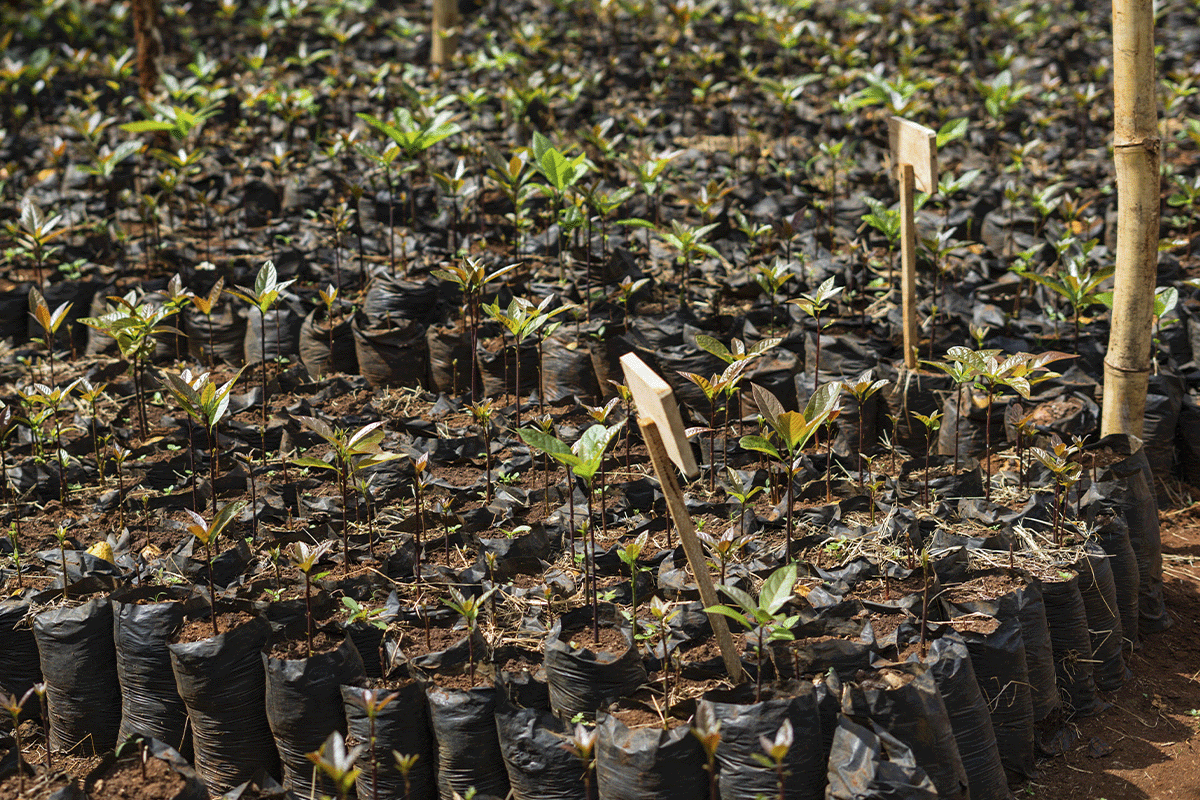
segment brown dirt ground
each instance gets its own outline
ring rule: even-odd
[[[1200,618],[1200,507],[1191,505],[1182,509],[1161,511],[1166,603],[1175,623],[1168,631],[1146,637],[1129,662],[1134,676],[1120,691],[1102,694],[1113,706],[1099,715],[1076,722],[1080,739],[1064,756],[1040,762],[1038,777],[1016,794],[1036,800],[1059,800],[1063,798],[1089,798],[1095,800],[1140,800],[1144,798],[1200,799],[1200,641],[1196,633]]]

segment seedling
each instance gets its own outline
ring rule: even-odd
[[[777,800],[784,800],[785,796],[784,783],[787,773],[784,767],[784,762],[794,742],[794,731],[790,720],[785,718],[773,739],[765,735],[760,736],[760,744],[763,750],[763,754],[755,754],[755,759],[761,764],[775,771],[777,784]]]
[[[229,400],[232,389],[242,374],[244,366],[228,381],[219,387],[210,380],[207,372],[193,376],[189,369],[177,374],[169,372],[163,373],[167,388],[185,413],[195,421],[205,426],[210,452],[210,479],[212,495],[212,514],[216,514],[217,495],[216,490],[219,460],[218,427],[228,410]]]
[[[212,565],[213,555],[213,548],[217,540],[237,515],[246,505],[245,501],[238,500],[225,505],[215,514],[210,525],[200,514],[188,509],[184,509],[191,519],[190,523],[185,524],[185,530],[204,545],[209,593],[211,622],[214,636],[220,634],[216,606],[216,596]]]
[[[737,587],[721,584],[717,588],[737,604],[737,608],[726,605],[718,605],[706,608],[706,612],[722,614],[738,622],[748,631],[757,630],[756,650],[758,666],[756,673],[756,702],[761,701],[764,647],[768,641],[794,641],[792,630],[799,620],[799,615],[788,616],[781,611],[791,598],[797,576],[796,565],[792,563],[773,572],[764,582],[757,600]]]
[[[474,685],[475,677],[475,662],[474,641],[475,635],[478,630],[478,621],[479,613],[483,606],[496,590],[495,585],[478,596],[465,597],[456,587],[449,587],[450,599],[444,599],[443,604],[460,614],[466,623],[468,630],[468,644],[469,658],[468,665],[470,680]]]
[[[16,768],[17,780],[17,792],[18,798],[24,794],[24,767],[21,762],[22,746],[20,727],[20,719],[24,705],[29,699],[33,693],[32,687],[18,699],[15,694],[10,695],[0,691],[0,709],[7,711],[11,718],[15,752],[17,756]]]
[[[726,468],[729,481],[726,487],[727,493],[739,502],[739,524],[741,535],[745,536],[745,519],[746,507],[751,500],[762,491],[762,486],[746,486],[737,470]],[[724,573],[722,569],[722,581]]]
[[[267,315],[290,285],[294,283],[295,279],[280,282],[273,261],[267,260],[259,270],[253,288],[242,287],[228,292],[242,300],[259,312],[260,318],[260,349],[262,362],[261,384],[262,394],[263,457],[264,461],[266,457],[266,429],[268,421],[267,384],[268,379],[267,364],[269,360],[266,345],[266,331]],[[277,335],[280,322],[277,314],[276,319]]]
[[[57,384],[55,373],[54,342],[55,335],[67,319],[73,304],[69,302],[63,303],[51,312],[45,299],[37,288],[31,288],[29,296],[29,313],[42,329],[51,383]]]
[[[351,478],[361,470],[376,466],[401,457],[397,454],[383,451],[380,446],[385,434],[383,421],[371,423],[352,433],[344,429],[332,427],[318,418],[307,416],[299,416],[298,421],[329,443],[336,460],[336,465],[312,456],[302,456],[291,461],[298,466],[335,471],[338,476],[342,498],[343,571],[348,575],[352,559],[348,541],[349,521],[349,494],[348,485]],[[373,555],[373,541],[368,544]]]
[[[813,294],[803,293],[799,297],[787,302],[797,305],[806,314],[814,318],[816,331],[815,358],[813,369],[813,384],[815,392],[818,385],[820,366],[821,341],[820,337],[822,328],[820,319],[821,315],[841,292],[843,287],[835,287],[833,278],[829,278],[820,285]]]
[[[400,696],[398,692],[383,693],[370,689],[365,689],[359,694],[350,695],[351,702],[361,707],[368,717],[369,729],[369,740],[368,744],[372,781],[372,800],[378,800],[378,764],[376,748],[376,721],[380,712]]]
[[[333,782],[339,800],[347,800],[351,797],[355,783],[362,770],[354,765],[364,748],[361,744],[347,750],[344,739],[340,731],[334,731],[326,740],[318,751],[306,754],[308,759]]]
[[[716,752],[722,738],[720,731],[721,726],[720,721],[716,719],[709,705],[701,703],[698,707],[694,718],[691,732],[698,739],[705,754],[705,769],[709,776],[709,794],[710,800],[718,800]]]
[[[326,541],[312,547],[301,541],[297,541],[288,549],[288,557],[304,576],[305,582],[306,624],[307,654],[310,658],[313,653],[313,646],[314,624],[311,605],[311,585],[312,573],[319,559],[333,547],[332,541]]]
[[[930,491],[929,487],[931,467],[930,456],[933,450],[933,443],[935,434],[940,428],[943,415],[942,412],[934,412],[927,416],[915,412],[911,415],[922,423],[926,430],[926,451],[924,477],[924,499],[926,504],[930,504]]]
[[[881,389],[889,385],[890,381],[886,379],[874,380],[873,375],[873,370],[868,369],[852,381],[845,382],[845,387],[855,398],[858,408],[858,445],[857,449],[859,469],[859,484],[862,485],[864,481],[864,407],[867,400]]]
[[[617,550],[618,557],[630,572],[631,586],[631,608],[630,615],[634,634],[636,635],[638,626],[637,619],[637,581],[639,573],[648,572],[648,568],[639,564],[638,560],[648,541],[649,532],[647,531],[639,535],[636,539]]]
[[[588,727],[581,722],[576,722],[572,735],[567,738],[561,746],[576,757],[580,762],[582,770],[582,777],[585,788],[584,797],[589,799],[592,795],[590,789],[592,774],[595,768],[595,745],[598,734],[598,729]]]
[[[471,399],[474,403],[478,397],[478,374],[474,356],[477,350],[480,302],[480,297],[487,284],[498,280],[514,270],[519,264],[511,264],[489,273],[478,260],[465,256],[461,262],[452,263],[444,269],[432,271],[433,276],[457,284],[464,296],[464,316],[470,331],[471,363]]]

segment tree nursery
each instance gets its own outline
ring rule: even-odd
[[[455,800],[872,800],[1186,797],[1200,769],[1199,557],[1200,349],[1200,6],[1193,0],[1104,4],[922,0],[460,0],[11,0],[0,20],[0,800]]]

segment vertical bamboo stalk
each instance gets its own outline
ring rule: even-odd
[[[902,300],[904,361],[907,369],[916,369],[918,365],[917,357],[918,335],[916,312],[916,250],[917,242],[915,222],[915,178],[913,165],[907,163],[898,165],[901,225],[901,284]]]
[[[158,0],[133,0],[132,11],[136,51],[136,65],[139,88],[144,97],[153,93],[157,85],[159,73],[159,64],[162,48],[162,41],[158,23],[159,5]]]
[[[1141,438],[1151,354],[1151,328],[1158,253],[1160,182],[1160,140],[1158,136],[1153,41],[1154,19],[1152,0],[1113,0],[1114,104],[1114,155],[1118,194],[1118,228],[1112,318],[1108,351],[1104,360],[1105,372],[1101,434],[1127,433]]]
[[[432,65],[443,66],[448,65],[456,52],[458,43],[458,34],[459,18],[457,0],[433,0],[432,27],[431,32],[432,36],[430,61]]]

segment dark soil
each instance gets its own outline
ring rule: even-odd
[[[122,762],[103,777],[96,780],[86,787],[91,800],[172,800],[185,785],[185,781],[164,762],[156,758],[149,758],[144,765],[138,759]]]

